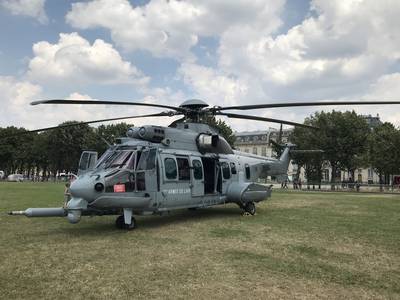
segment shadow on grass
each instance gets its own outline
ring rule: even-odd
[[[36,232],[35,235],[39,236],[43,235],[72,234],[76,237],[77,236],[96,235],[94,236],[114,234],[122,235],[120,234],[134,233],[143,229],[162,228],[163,226],[178,225],[184,223],[188,223],[190,226],[190,222],[216,220],[230,220],[239,219],[241,216],[241,211],[239,208],[231,207],[221,207],[217,208],[212,208],[198,209],[193,211],[185,210],[178,210],[162,216],[140,216],[136,218],[138,224],[136,229],[132,231],[123,230],[115,228],[115,217],[95,217],[92,219],[85,216],[86,220],[76,225],[67,224],[56,228],[51,228],[47,231]]]

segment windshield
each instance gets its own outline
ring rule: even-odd
[[[110,149],[107,150],[107,151],[103,153],[103,154],[99,159],[95,167],[96,169],[102,166],[103,165],[105,160],[107,160],[114,151]]]
[[[108,150],[100,159],[99,163],[97,164],[96,168],[103,168],[107,169],[112,168],[128,168],[132,169],[135,155],[134,156],[135,151],[129,150]]]

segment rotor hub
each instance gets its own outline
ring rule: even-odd
[[[189,99],[191,100],[187,100],[180,105],[181,108],[186,108],[192,110],[201,110],[201,109],[209,106],[208,104],[203,101],[199,99]]]

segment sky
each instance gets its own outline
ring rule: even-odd
[[[13,0],[0,0],[0,127],[17,126],[33,129],[55,125],[68,120],[83,121],[160,112],[157,108],[109,106],[51,105],[29,106],[30,101],[54,98],[115,100],[165,104],[178,106],[187,99],[201,99],[211,106],[327,100],[400,100],[400,0],[310,0],[251,0],[193,0],[189,1],[165,0],[91,0],[87,1]],[[249,114],[301,122],[317,110],[352,109],[361,114],[380,115],[381,120],[400,125],[400,105],[357,107],[338,107],[286,108],[245,111]],[[223,118],[237,131],[264,130],[270,127],[278,128],[279,124]],[[136,125],[153,124],[166,126],[175,119],[165,117],[127,121]]]

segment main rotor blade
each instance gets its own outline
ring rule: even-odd
[[[13,135],[2,137],[0,138],[2,139],[26,134],[30,133],[41,132],[55,129],[72,127],[77,126],[88,124],[98,123],[110,121],[129,119],[140,118],[151,117],[170,116],[181,115],[180,113],[168,112],[160,112],[162,113],[150,114],[146,115],[130,116],[114,118],[102,119],[76,123],[66,124],[55,126],[43,128],[32,130],[21,132]]]
[[[188,111],[186,109],[178,107],[159,104],[148,103],[134,102],[115,101],[93,100],[84,100],[62,99],[50,99],[48,100],[40,100],[31,102],[31,105],[48,104],[80,104],[87,105],[85,104],[94,105],[98,104],[113,105],[128,105],[141,106],[156,107],[165,108],[181,112],[183,113]]]
[[[217,115],[221,115],[226,116],[230,118],[245,119],[260,121],[270,122],[284,124],[289,125],[302,127],[314,129],[319,129],[319,128],[314,126],[288,121],[277,119],[268,118],[264,117],[254,116],[245,115],[228,113],[217,113]]]
[[[227,110],[244,110],[259,109],[268,108],[291,107],[315,106],[329,106],[352,105],[383,105],[396,104],[400,104],[400,101],[317,101],[313,102],[298,102],[276,103],[266,104],[244,105],[235,106],[219,107],[215,107],[210,109],[216,111]]]

